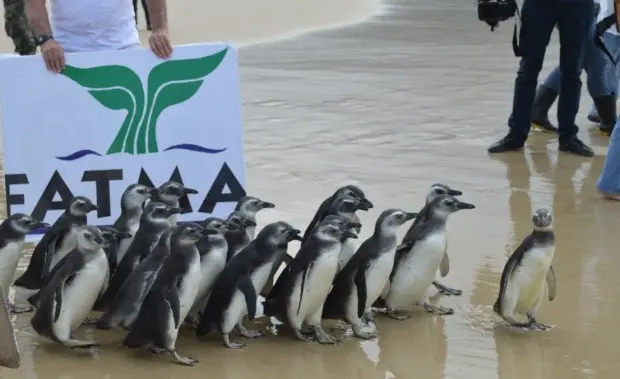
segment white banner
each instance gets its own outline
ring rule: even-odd
[[[178,221],[201,221],[209,215],[225,217],[234,209],[235,203],[245,192],[242,120],[237,51],[233,46],[225,44],[194,44],[175,47],[173,55],[169,60],[160,60],[148,49],[66,54],[67,67],[61,74],[53,74],[47,71],[41,56],[9,57],[0,60],[0,100],[3,134],[5,175],[8,214],[25,213],[51,224],[59,217],[72,197],[80,195],[89,197],[100,209],[89,214],[88,223],[96,226],[111,225],[120,214],[120,200],[123,190],[129,185],[137,182],[157,186],[169,180],[175,180],[200,192],[183,202],[188,212],[180,217]],[[29,242],[39,240],[43,231],[39,230],[28,237]]]

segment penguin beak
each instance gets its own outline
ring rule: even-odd
[[[343,232],[343,236],[347,238],[357,239],[358,237],[358,235],[352,231],[348,230],[346,230]]]
[[[447,192],[448,195],[454,196],[458,196],[462,195],[462,192],[458,190],[453,189],[449,189]]]
[[[361,223],[355,222],[349,222],[348,224],[347,222],[346,228],[348,229],[361,228]]]
[[[413,212],[410,212],[406,213],[405,221],[408,221],[414,219],[418,216],[418,213]]]
[[[360,204],[358,205],[358,209],[366,211],[374,207],[373,203],[368,200],[369,199],[364,198],[360,200]]]
[[[196,189],[188,188],[184,188],[183,190],[183,194],[185,195],[190,194],[198,194],[198,191]]]
[[[263,202],[265,201],[261,202],[261,207],[264,208],[275,208],[275,204],[274,204],[270,202]]]
[[[218,231],[216,230],[205,228],[203,228],[202,233],[203,236],[213,235],[218,233]]]
[[[51,225],[47,223],[43,222],[36,222],[34,225],[36,229],[43,228],[49,228]]]
[[[229,231],[235,231],[240,229],[238,224],[234,223],[229,223],[224,225],[224,228]]]
[[[174,214],[179,214],[183,212],[183,209],[178,207],[171,207],[169,211],[171,215]]]
[[[88,212],[96,210],[98,210],[98,206],[94,204],[90,204],[87,209],[88,209]]]
[[[457,209],[461,210],[466,209],[475,209],[475,205],[468,203],[464,202],[460,202],[456,204],[457,208]]]
[[[151,196],[155,196],[158,192],[159,191],[158,188],[148,188],[147,191],[148,195]]]
[[[102,238],[98,236],[95,236],[94,241],[96,243],[100,245],[107,246],[108,243]]]
[[[246,227],[257,226],[256,222],[255,222],[251,220],[246,220],[244,223],[244,224]]]
[[[303,240],[301,236],[299,235],[301,232],[300,230],[296,229],[289,229],[288,234],[288,238],[286,238],[290,241],[297,240],[297,241],[301,241]]]
[[[132,234],[127,232],[118,232],[116,236],[117,240],[119,240],[127,238],[131,238],[132,236]]]

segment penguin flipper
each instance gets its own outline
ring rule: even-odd
[[[246,277],[241,278],[238,284],[238,288],[243,294],[245,298],[246,303],[248,312],[248,318],[251,322],[255,318],[256,314],[256,304],[257,296],[256,291],[249,276],[244,276]]]
[[[556,279],[555,272],[552,266],[550,266],[546,276],[546,280],[548,295],[549,300],[552,301],[555,299],[556,295]]]
[[[165,295],[165,299],[168,303],[172,312],[176,328],[178,328],[180,324],[180,303],[178,290],[176,285],[169,288]]]
[[[368,264],[364,265],[366,266],[359,268],[355,276],[354,280],[357,290],[358,302],[357,300],[358,306],[358,317],[361,318],[365,310],[365,307],[367,300],[366,271]]]
[[[449,257],[447,253],[448,252],[444,252],[441,262],[440,267],[440,275],[443,277],[447,276],[449,272],[450,268],[450,264]]]

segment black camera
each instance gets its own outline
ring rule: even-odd
[[[478,16],[479,20],[485,22],[490,26],[492,31],[498,26],[499,22],[507,20],[515,16],[518,10],[517,4],[515,0],[478,0]]]

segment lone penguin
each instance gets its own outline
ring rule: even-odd
[[[109,269],[107,258],[103,249],[110,241],[105,241],[100,230],[93,226],[87,225],[79,228],[76,232],[76,246],[54,270],[50,278],[38,295],[39,299],[38,306],[31,321],[32,326],[37,333],[70,348],[86,348],[98,346],[97,342],[75,340],[71,337],[73,333],[86,319],[106,283],[105,279]]]
[[[127,252],[122,259],[110,281],[110,285],[104,296],[98,302],[96,306],[96,310],[106,311],[118,293],[125,281],[142,260],[146,258],[151,252],[157,243],[162,233],[170,226],[169,217],[180,212],[181,208],[173,208],[163,203],[157,202],[149,202],[142,214],[139,228]]]
[[[556,294],[556,277],[552,265],[555,249],[555,236],[552,227],[552,213],[546,209],[537,209],[532,218],[534,228],[531,234],[526,237],[509,258],[502,272],[499,295],[493,307],[494,311],[512,326],[540,330],[548,330],[551,326],[537,322],[536,317],[546,292],[549,300],[554,301]],[[514,318],[517,313],[527,317],[527,322],[520,322]]]
[[[129,331],[131,326],[137,317],[143,302],[150,290],[165,260],[170,254],[170,241],[172,233],[176,230],[176,227],[168,227],[161,235],[157,244],[149,255],[143,260],[138,265],[125,280],[117,294],[109,306],[107,311],[100,317],[96,324],[97,328],[102,329],[107,329],[114,328],[119,326]]]
[[[77,196],[71,200],[68,206],[64,212],[49,229],[35,247],[27,269],[15,282],[14,285],[20,287],[30,290],[39,290],[43,284],[53,265],[61,259],[73,249],[75,242],[74,234],[80,226],[86,225],[88,213],[99,208],[88,198],[81,196]]]
[[[242,348],[246,345],[230,341],[229,335],[235,327],[245,338],[257,338],[263,334],[258,331],[249,330],[243,324],[243,318],[247,315],[250,322],[255,318],[258,292],[263,288],[272,270],[273,265],[276,260],[280,245],[284,242],[289,242],[295,239],[301,239],[299,231],[286,222],[281,221],[269,224],[262,229],[254,240],[230,261],[214,285],[208,301],[196,330],[197,338],[206,335],[215,327],[222,336],[225,346],[229,348]]]
[[[453,309],[433,305],[429,303],[427,291],[434,279],[444,257],[447,245],[446,223],[449,215],[460,210],[476,208],[473,204],[460,201],[455,197],[447,194],[438,196],[423,208],[417,217],[423,220],[418,222],[415,228],[409,230],[401,243],[397,248],[394,265],[390,277],[390,284],[388,288],[376,302],[374,306],[387,308],[387,315],[398,320],[403,320],[411,316],[398,313],[398,309],[414,304],[421,306],[428,312],[439,315],[454,314]]]
[[[364,241],[351,259],[333,280],[333,287],[325,303],[322,316],[327,319],[341,319],[351,325],[355,336],[364,339],[377,337],[376,331],[365,331],[365,325],[362,319],[364,315],[381,294],[389,278],[394,264],[397,241],[396,232],[400,226],[416,217],[418,213],[409,213],[399,209],[387,209],[381,213],[376,222],[373,235]],[[372,318],[367,316],[366,319]]]
[[[312,232],[313,228],[317,226],[328,214],[333,203],[339,196],[350,196],[365,204],[366,210],[373,208],[373,204],[366,197],[365,193],[358,187],[354,185],[349,185],[341,187],[337,190],[329,197],[323,201],[317,210],[313,218],[305,230],[303,237],[304,242]],[[355,218],[354,222],[359,222],[359,220]]]
[[[264,303],[265,314],[287,322],[292,328],[297,338],[303,341],[311,341],[312,339],[304,334],[303,327],[307,326],[311,329],[312,337],[322,344],[333,344],[338,341],[321,327],[321,323],[324,303],[338,269],[338,263],[343,237],[357,238],[356,234],[348,229],[352,226],[347,223],[335,223],[324,219],[315,229],[288,266],[286,274],[279,277],[275,287],[281,289],[277,295],[270,296]]]
[[[25,241],[26,234],[38,228],[49,227],[46,223],[36,220],[30,216],[20,213],[15,213],[3,221],[0,225],[0,285],[4,292],[5,299],[9,300],[9,289],[12,284]],[[33,311],[34,307],[21,307],[8,302],[9,309],[14,313],[23,313]]]
[[[208,217],[202,224],[203,227],[213,232],[208,238],[204,238],[198,242],[197,246],[200,255],[201,277],[198,294],[188,316],[191,325],[197,326],[214,284],[224,269],[227,260],[228,244],[225,237],[225,233],[230,230],[237,230],[238,227],[236,223],[229,224],[224,220],[214,217]]]
[[[137,317],[123,343],[126,347],[135,348],[149,345],[151,351],[158,354],[167,352],[172,355],[176,363],[193,366],[199,361],[189,357],[184,357],[178,354],[176,348],[176,342],[180,325],[187,315],[196,298],[199,288],[201,274],[200,269],[200,257],[196,243],[207,235],[215,233],[210,229],[206,229],[195,223],[188,223],[177,226],[170,239],[171,254],[166,260],[143,304]]]
[[[124,191],[121,197],[121,213],[113,225],[116,230],[122,233],[129,233],[130,237],[124,238],[120,240],[118,245],[113,244],[105,250],[109,258],[111,275],[113,274],[117,266],[127,251],[139,227],[141,216],[147,202],[157,190],[157,189],[146,186],[142,184],[130,184]]]
[[[237,225],[237,228],[229,230],[225,233],[228,249],[227,256],[227,262],[228,262],[252,241],[248,238],[247,228],[254,227],[257,225],[255,221],[251,220],[241,211],[233,211],[227,219],[227,223],[231,225]]]
[[[249,196],[245,196],[236,203],[235,211],[241,212],[248,220],[252,221],[256,225],[252,226],[248,226],[245,230],[247,237],[248,243],[255,238],[255,232],[257,221],[256,216],[259,211],[270,208],[275,208],[275,205],[273,203],[267,202],[255,197]]]
[[[153,192],[152,201],[155,202],[160,202],[165,204],[172,208],[178,208],[182,211],[174,213],[169,216],[169,221],[171,226],[176,226],[178,214],[184,211],[181,206],[180,203],[181,198],[190,194],[196,194],[199,192],[194,189],[185,187],[184,185],[175,181],[168,181],[161,185],[157,190]]]

